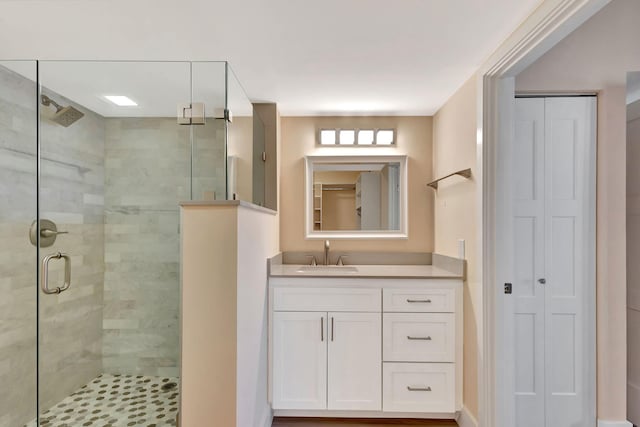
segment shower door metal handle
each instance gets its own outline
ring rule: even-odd
[[[46,294],[59,294],[69,288],[71,284],[71,260],[69,254],[59,252],[58,253],[47,255],[42,259],[41,278],[41,289]],[[64,259],[65,265],[65,270],[64,285],[61,287],[57,287],[51,290],[48,285],[48,272],[49,262],[53,259]]]

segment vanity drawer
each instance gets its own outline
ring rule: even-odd
[[[388,362],[455,362],[455,321],[453,313],[384,313],[383,318],[383,361]]]
[[[273,310],[278,311],[327,311],[372,312],[381,312],[381,289],[339,288],[297,287],[289,288],[274,288],[273,293]]]
[[[455,310],[455,289],[426,289],[422,290],[410,289],[383,289],[383,310],[386,312],[448,312],[453,313]]]
[[[394,412],[421,412],[450,413],[455,412],[455,383],[454,364],[448,363],[383,363],[383,411]]]

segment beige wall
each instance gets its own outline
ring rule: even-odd
[[[320,171],[318,172],[314,172],[314,183],[331,184],[355,184],[361,172],[355,171]]]
[[[353,230],[357,229],[356,210],[355,204],[356,200],[355,190],[329,191],[322,191],[322,230]],[[314,173],[314,184],[355,184],[360,174],[358,171],[322,171]]]
[[[464,384],[463,401],[464,405],[472,415],[477,416],[478,410],[477,382],[478,350],[477,324],[482,315],[479,288],[481,280],[477,237],[481,231],[477,227],[476,216],[478,212],[478,193],[480,184],[473,176],[468,181],[457,176],[441,182],[435,195],[435,252],[445,255],[458,257],[458,239],[464,239],[466,243],[466,255],[468,266],[467,283],[464,289]],[[435,115],[433,121],[433,161],[434,175],[438,177],[448,174],[454,171],[471,167],[473,173],[476,169],[476,78],[471,78],[459,89]]]
[[[322,246],[319,240],[304,240],[304,155],[329,155],[352,154],[373,155],[408,154],[409,187],[408,191],[409,213],[409,238],[402,240],[332,240],[332,250],[357,250],[420,251],[433,252],[433,193],[425,186],[432,178],[432,117],[281,117],[281,140],[280,222],[281,226],[280,239],[281,251],[321,250]],[[397,128],[397,147],[346,148],[342,147],[316,147],[316,131],[320,127],[369,128]]]
[[[278,159],[279,129],[278,131],[279,121],[277,106],[275,103],[257,103],[252,105],[254,106],[254,114],[257,114],[263,123],[265,128],[265,151],[266,155],[265,166],[265,201],[264,206],[270,209],[277,210],[278,206],[277,199],[278,201]]]
[[[339,191],[323,191],[322,204],[322,230],[355,230],[359,228],[357,221],[356,208],[356,195],[355,190],[343,190]]]
[[[181,400],[181,426],[186,427],[209,426],[213,415],[219,425],[236,426],[237,352],[237,295],[236,291],[238,243],[237,239],[238,219],[236,206],[217,206],[215,210],[208,206],[189,206],[182,209],[181,218],[182,312],[181,337],[182,341]]]
[[[237,200],[252,202],[253,196],[253,116],[247,117],[234,117],[233,122],[228,124],[228,145],[227,143],[228,156],[234,156],[236,159],[235,184],[235,189],[231,189],[231,191],[235,190]],[[233,195],[229,194],[227,199],[232,199]]]
[[[182,207],[182,375],[181,382],[182,404],[182,427],[211,426],[213,418],[216,425],[228,427],[245,427],[266,426],[271,416],[271,409],[267,399],[268,358],[267,285],[266,260],[278,253],[278,218],[275,213],[242,205],[206,204],[198,206],[190,205]]]
[[[640,3],[636,0],[616,0],[611,3],[517,77],[516,86],[517,91],[576,91],[593,90],[598,92],[597,266],[597,346],[598,418],[608,420],[626,420],[626,241],[625,218],[626,203],[625,180],[626,174],[625,161],[626,139],[625,84],[627,71],[640,70],[640,26],[637,21],[640,11]]]

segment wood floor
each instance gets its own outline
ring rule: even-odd
[[[457,427],[456,421],[442,420],[386,420],[378,419],[374,420],[356,419],[333,419],[311,418],[275,418],[271,427],[364,427],[383,427],[406,426],[450,427]]]

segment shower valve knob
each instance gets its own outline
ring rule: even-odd
[[[37,221],[33,221],[29,230],[29,238],[31,243],[35,246],[39,246],[42,248],[50,247],[55,243],[56,239],[59,234],[68,234],[68,231],[58,231],[57,226],[54,222],[47,219],[41,219],[39,228]]]
[[[41,229],[40,234],[43,237],[50,237],[55,236],[61,234],[68,234],[68,231],[58,231],[50,229],[48,229],[44,228],[46,229]]]

